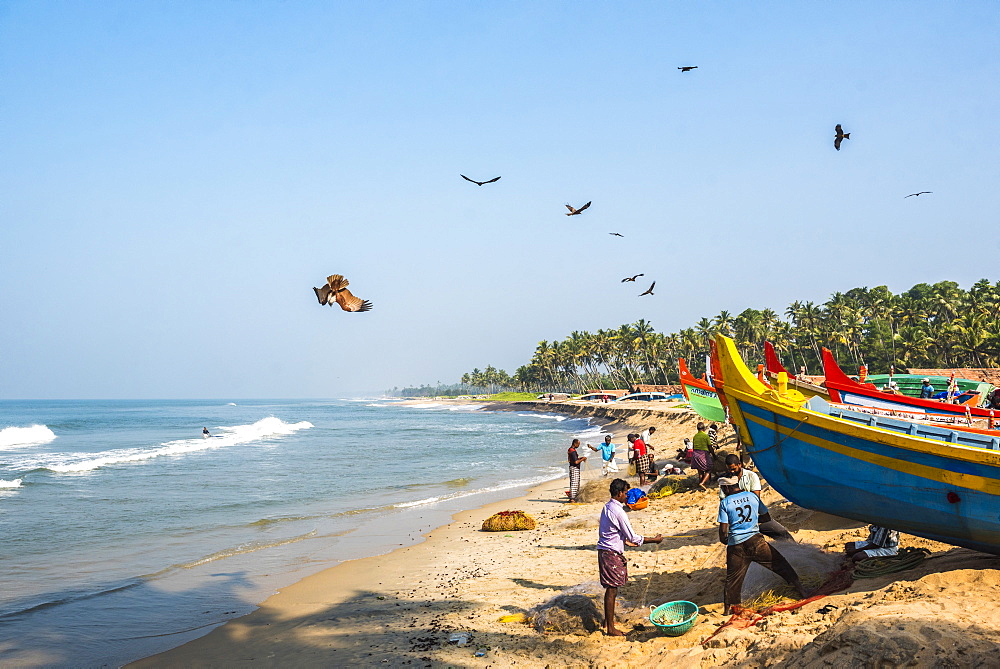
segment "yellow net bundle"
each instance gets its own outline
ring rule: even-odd
[[[536,521],[532,516],[516,509],[515,511],[503,511],[491,516],[484,521],[482,528],[483,531],[508,531],[531,530],[536,529]]]

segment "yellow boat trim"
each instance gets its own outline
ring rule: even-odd
[[[1000,466],[1000,452],[977,447],[942,442],[927,438],[903,434],[884,428],[853,424],[821,413],[800,409],[790,409],[784,406],[771,403],[765,398],[755,397],[751,394],[738,391],[730,391],[733,395],[763,410],[777,413],[793,421],[805,420],[805,422],[839,434],[914,452],[983,465]],[[873,432],[877,434],[877,439],[873,438]]]
[[[787,437],[794,433],[795,438],[820,448],[896,471],[947,484],[1000,496],[1000,480],[975,475],[949,471],[938,468],[889,457],[846,446],[829,440],[798,432],[793,428],[785,427],[749,414],[744,414],[745,418],[771,429],[777,429],[780,434]]]

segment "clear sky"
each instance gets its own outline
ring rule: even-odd
[[[511,371],[529,359],[538,341],[645,319],[669,333],[726,310],[786,307],[794,299],[824,302],[832,292],[884,284],[897,293],[919,282],[1000,280],[1000,151],[1000,5],[996,1],[896,2],[63,2],[0,0],[0,398],[154,398],[341,397],[412,384],[456,381],[463,372],[491,364]],[[311,290],[332,273],[346,274],[356,295],[375,303],[362,315],[319,306]],[[647,285],[621,284],[621,277],[640,272],[657,281],[655,296],[636,297]],[[852,134],[838,153],[831,146],[836,123]],[[594,203],[582,216],[566,217],[564,204]],[[501,181],[479,188],[458,174]]]

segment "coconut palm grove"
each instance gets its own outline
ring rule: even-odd
[[[893,294],[886,286],[862,287],[835,293],[824,303],[794,301],[781,315],[773,310],[748,308],[737,314],[726,311],[674,333],[657,333],[651,322],[644,320],[594,332],[571,332],[564,340],[540,341],[529,361],[510,374],[491,365],[463,374],[459,385],[394,389],[393,394],[414,395],[509,391],[561,391],[583,392],[587,388],[629,388],[639,384],[678,384],[677,357],[685,357],[693,374],[703,373],[709,339],[719,332],[734,338],[745,361],[763,361],[763,342],[771,341],[787,368],[797,370],[804,366],[809,374],[822,374],[821,348],[829,348],[844,367],[866,365],[871,373],[902,372],[910,368],[993,367],[1000,361],[1000,283],[981,279],[966,292],[956,282],[920,283],[900,294]]]

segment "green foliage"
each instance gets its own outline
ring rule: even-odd
[[[785,309],[783,316],[770,309],[747,308],[735,316],[726,310],[673,334],[656,333],[646,320],[594,332],[572,332],[562,341],[540,341],[531,359],[511,375],[489,366],[462,376],[463,387],[476,394],[506,389],[537,393],[572,390],[581,393],[589,389],[633,388],[637,383],[666,384],[678,382],[677,358],[684,357],[693,374],[702,374],[710,340],[718,331],[734,338],[743,358],[752,365],[763,360],[763,341],[770,341],[785,364],[794,374],[805,368],[807,373],[822,374],[821,349],[826,346],[846,368],[866,364],[870,373],[902,372],[909,368],[997,367],[1000,362],[1000,284],[981,279],[966,292],[956,282],[920,283],[896,296],[885,286],[855,288],[833,295],[823,304],[795,301]]]
[[[508,391],[491,395],[487,398],[491,401],[527,401],[536,399],[537,393],[531,392],[516,392]]]

